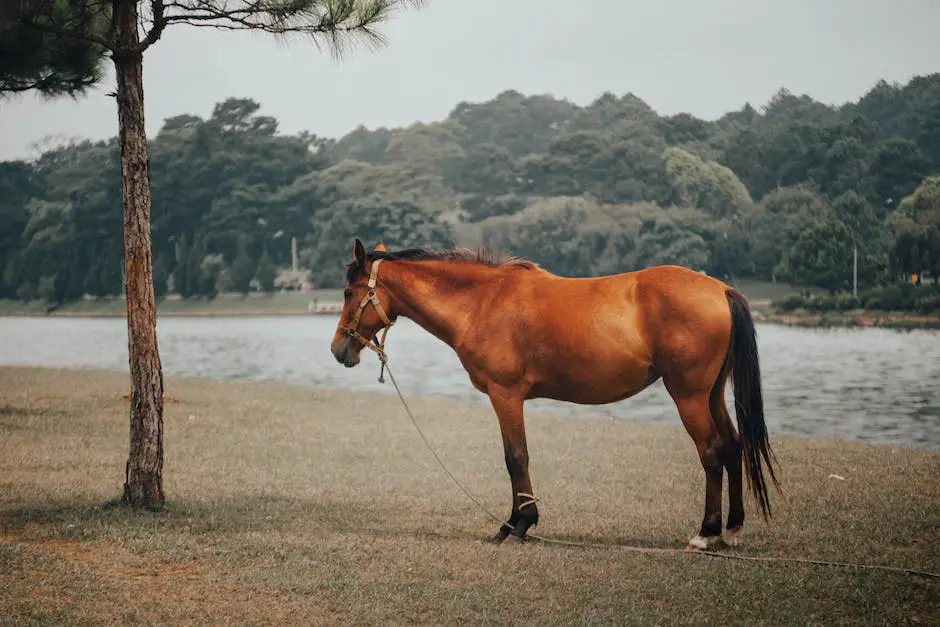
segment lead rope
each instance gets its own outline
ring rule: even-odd
[[[644,553],[698,555],[743,561],[762,562],[793,563],[887,571],[940,579],[940,573],[888,566],[781,557],[746,556],[705,550],[690,551],[681,549],[640,547],[620,544],[608,544],[552,539],[527,532],[526,536],[553,545],[587,548],[618,549],[630,552]],[[491,511],[466,488],[450,471],[435,451],[416,420],[402,393],[388,364],[388,355],[384,351],[377,353],[382,364],[379,382],[384,382],[383,374],[386,370],[407,415],[428,449],[444,472],[463,493],[484,512],[496,521],[513,530],[514,526]],[[519,494],[531,499],[524,505],[530,505],[538,500],[530,494]]]

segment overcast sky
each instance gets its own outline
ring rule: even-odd
[[[374,52],[360,47],[338,63],[302,39],[280,42],[254,33],[223,33],[185,27],[171,28],[145,56],[144,75],[148,134],[154,134],[168,117],[184,113],[208,116],[214,104],[230,96],[259,100],[263,113],[277,117],[284,132],[308,131],[337,138],[362,123],[370,128],[444,119],[459,101],[484,102],[505,89],[552,95],[585,105],[605,91],[637,94],[663,115],[686,111],[709,119],[747,103],[762,105],[781,87],[833,104],[857,99],[880,79],[904,83],[915,75],[940,71],[940,0],[431,0],[424,10],[403,12],[382,29],[390,44]],[[100,139],[117,134],[115,102],[105,95],[114,85],[110,75],[101,88],[78,100],[43,101],[31,95],[0,102],[0,160],[34,155],[33,143],[48,135]]]

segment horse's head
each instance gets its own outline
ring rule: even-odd
[[[354,258],[347,270],[343,310],[331,344],[331,350],[337,361],[348,367],[353,367],[359,363],[362,348],[373,341],[379,331],[390,326],[394,320],[387,291],[383,289],[378,281],[378,271],[381,260],[370,260],[361,241],[357,237],[354,246]],[[382,252],[387,251],[386,247],[380,242],[372,252]]]

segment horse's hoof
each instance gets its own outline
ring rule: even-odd
[[[506,537],[504,544],[517,545],[521,545],[526,541],[523,537],[511,534]]]
[[[511,533],[511,529],[505,526],[501,526],[497,533],[489,538],[488,542],[495,544],[499,544],[503,542]]]
[[[707,550],[721,540],[721,536],[710,536],[704,537],[698,534],[689,540],[685,550],[690,551],[696,551]]]
[[[738,526],[731,529],[726,529],[722,534],[722,540],[724,544],[730,547],[737,547],[743,545],[742,530],[742,526]]]

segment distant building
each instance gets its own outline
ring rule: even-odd
[[[303,269],[280,269],[274,283],[275,289],[281,291],[292,291],[311,292],[314,286],[309,277],[309,270]]]

